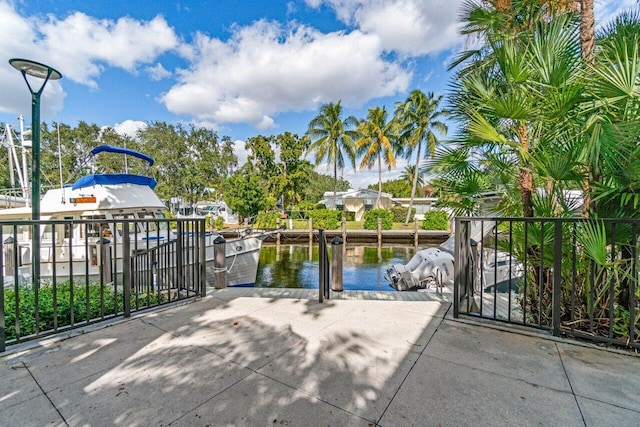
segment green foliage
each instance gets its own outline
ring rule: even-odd
[[[438,210],[433,210],[425,213],[424,218],[422,225],[422,229],[429,230],[449,230],[449,216],[447,212]]]
[[[401,222],[405,221],[407,215],[408,209],[408,207],[400,206],[394,206],[389,210],[392,214],[393,222]],[[416,209],[412,207],[412,212],[410,216],[410,221],[413,221],[415,215]]]
[[[396,179],[392,180],[386,181],[382,183],[382,192],[389,193],[394,197],[401,198],[407,198],[411,196],[411,188],[412,190],[411,182],[403,179]],[[372,184],[367,187],[377,192],[378,188],[378,184]]]
[[[312,219],[313,229],[336,229],[338,228],[341,215],[341,211],[326,209],[318,209],[307,212]]]
[[[393,223],[393,215],[390,211],[383,209],[373,209],[366,212],[364,216],[364,229],[371,230],[377,230],[378,217],[381,219],[381,228],[384,230],[391,230]]]
[[[316,203],[323,198],[324,192],[333,189],[334,182],[333,177],[324,174],[320,174],[314,171],[310,172],[310,178],[306,187],[302,191],[302,200],[312,203]],[[350,187],[350,183],[340,177],[336,184],[336,191],[347,191]]]
[[[224,198],[228,206],[234,211],[238,213],[241,218],[251,217],[256,215],[267,206],[268,201],[260,178],[258,175],[249,172],[243,167],[234,175],[229,180],[228,187],[224,194]]]
[[[342,214],[343,218],[347,221],[355,221],[355,212],[349,211],[343,211]]]
[[[256,217],[256,221],[253,226],[258,229],[264,229],[262,230],[271,229],[275,229],[277,226],[277,220],[282,217],[282,213],[278,211],[273,211],[269,212],[262,212]]]
[[[88,289],[89,304],[87,306],[87,286],[80,284],[72,285],[68,282],[56,285],[55,293],[52,285],[41,286],[38,292],[39,312],[39,331],[53,330],[54,326],[54,296],[56,300],[57,312],[57,326],[62,327],[71,324],[71,315],[73,311],[73,323],[80,323],[123,312],[123,294],[120,289],[116,295],[111,286],[104,286],[102,290],[99,284],[89,284]],[[30,286],[18,286],[20,336],[27,336],[36,333],[35,312],[35,289]],[[6,288],[5,293],[5,308],[6,340],[16,339],[16,320],[15,313],[16,297],[14,288]],[[138,294],[138,304],[143,305],[149,304],[154,305],[163,301],[164,297],[151,293]],[[132,295],[132,305],[135,305],[135,296]],[[73,290],[73,300],[71,300],[71,290]]]

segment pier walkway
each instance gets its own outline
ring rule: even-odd
[[[503,426],[554,425],[571,426],[636,426],[640,417],[640,357],[552,339],[544,335],[512,333],[449,318],[450,303],[431,294],[380,292],[344,292],[318,304],[316,289],[213,289],[201,300],[140,315],[105,327],[94,327],[63,339],[52,339],[13,349],[0,358],[0,426],[116,426]]]

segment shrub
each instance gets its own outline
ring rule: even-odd
[[[429,230],[449,230],[449,216],[446,211],[438,210],[431,210],[433,211],[426,212],[424,216],[424,220],[422,224],[422,229]]]
[[[281,212],[277,211],[273,211],[269,212],[261,212],[257,217],[255,222],[254,227],[258,229],[275,229],[277,224],[277,220],[281,217]]]
[[[342,217],[347,221],[355,221],[355,212],[349,211],[343,211],[342,213]]]
[[[336,210],[324,209],[318,209],[307,212],[312,219],[313,223],[313,228],[318,229],[338,229],[340,219],[342,212]]]
[[[390,209],[393,217],[393,222],[404,222],[406,218],[408,207],[400,206],[395,206]],[[410,217],[410,221],[413,221],[415,215],[416,209],[412,207],[412,213]]]
[[[377,230],[377,223],[379,217],[381,220],[381,228],[384,230],[391,230],[393,223],[393,215],[390,211],[383,209],[373,209],[366,212],[364,218],[364,229],[371,230]]]
[[[72,287],[69,282],[56,285],[57,327],[63,327],[71,324],[71,314],[73,310],[73,320],[75,324],[111,315],[121,313],[123,309],[123,294],[120,288],[116,295],[113,288],[105,285],[102,290],[100,284],[91,284],[87,287],[83,284],[77,284],[73,286],[73,302],[70,297]],[[35,316],[35,289],[30,286],[20,285],[18,288],[19,304],[20,336],[27,336],[36,333]],[[39,309],[39,331],[47,331],[54,329],[54,298],[53,285],[42,285],[39,289],[38,295]],[[15,290],[7,288],[5,292],[6,340],[16,339],[15,318]],[[158,298],[157,293],[138,293],[137,302],[138,306],[155,305],[165,299],[162,295]],[[132,309],[136,307],[136,295],[132,292],[131,301]],[[87,307],[87,288],[89,303]]]
[[[326,205],[322,203],[318,203],[314,205],[313,210],[323,210],[327,209]]]

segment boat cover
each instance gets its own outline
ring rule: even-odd
[[[72,190],[97,185],[133,184],[149,186],[153,190],[157,183],[153,178],[141,175],[125,174],[94,174],[84,176],[77,180],[72,186]]]
[[[147,155],[134,150],[129,149],[125,148],[107,145],[102,145],[97,147],[96,147],[89,152],[93,155],[96,155],[102,152],[108,152],[121,154],[130,155],[148,162],[150,168],[154,163],[153,158]]]

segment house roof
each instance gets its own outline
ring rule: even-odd
[[[349,189],[351,190],[340,192],[336,192],[336,199],[369,199],[378,197],[378,191],[373,190],[369,189]],[[333,199],[333,191],[326,191],[323,195],[324,200],[329,200]],[[393,196],[391,194],[382,192],[381,195],[382,198],[390,198]]]

